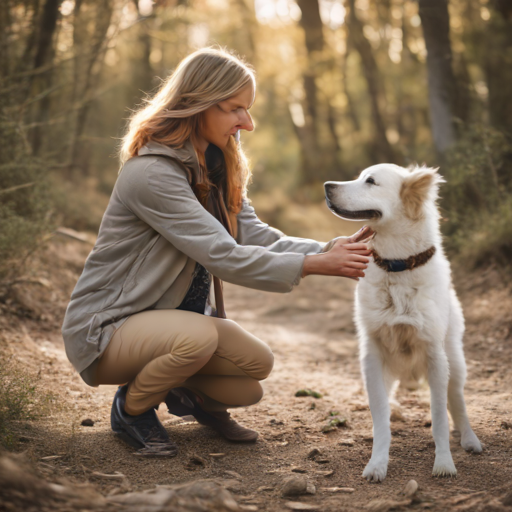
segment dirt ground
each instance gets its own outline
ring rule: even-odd
[[[430,426],[429,391],[425,383],[415,390],[399,390],[397,396],[400,407],[392,423],[392,443],[388,476],[382,484],[370,484],[360,476],[371,454],[372,424],[359,369],[356,335],[351,317],[355,283],[345,279],[308,277],[290,294],[270,294],[226,284],[225,289],[227,315],[270,345],[275,355],[275,369],[264,383],[265,397],[254,407],[233,411],[234,418],[260,432],[259,440],[253,445],[231,444],[206,427],[169,415],[161,405],[158,415],[181,450],[176,458],[143,460],[111,433],[108,419],[115,386],[91,388],[84,384],[66,359],[60,332],[63,311],[91,245],[57,237],[24,281],[15,286],[15,295],[0,312],[1,350],[14,355],[31,371],[40,373],[40,388],[53,392],[58,402],[47,415],[30,424],[16,447],[36,469],[36,474],[50,482],[88,483],[104,497],[202,479],[212,479],[230,491],[237,504],[230,509],[255,511],[308,510],[337,511],[369,510],[498,511],[512,510],[512,293],[493,270],[484,275],[465,277],[461,268],[455,281],[464,307],[467,325],[465,348],[468,371],[466,397],[472,426],[485,447],[481,455],[470,455],[460,447],[457,433],[453,432],[451,446],[458,473],[457,478],[433,478],[434,447]],[[292,475],[306,479],[315,486],[314,494],[291,497],[282,497],[283,480]],[[412,502],[400,493],[411,478],[420,486]],[[321,398],[295,397],[296,390],[309,388],[322,394]],[[327,434],[321,431],[332,417],[347,420]],[[93,420],[93,426],[80,425],[86,419]]]

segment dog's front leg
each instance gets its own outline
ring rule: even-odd
[[[389,458],[389,451],[391,439],[390,422],[390,413],[389,400],[384,378],[382,360],[377,354],[367,353],[361,358],[363,376],[368,394],[370,408],[373,421],[373,445],[371,458],[362,475],[369,481],[381,482],[386,477]]]
[[[449,425],[447,407],[447,397],[449,374],[448,360],[445,353],[441,347],[436,347],[435,353],[430,354],[428,366],[428,378],[431,394],[432,431],[436,447],[435,456],[435,460],[432,474],[435,476],[455,476],[457,473],[451,454],[449,441]]]

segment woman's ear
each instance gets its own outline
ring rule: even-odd
[[[437,169],[427,168],[415,168],[404,180],[401,187],[400,195],[404,208],[406,216],[413,220],[419,220],[422,216],[423,210],[422,206],[433,191],[434,194],[433,200],[437,194],[437,188],[438,184],[444,181],[441,176],[437,173]]]

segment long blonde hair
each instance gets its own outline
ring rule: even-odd
[[[247,84],[251,84],[255,91],[255,79],[253,69],[234,55],[223,49],[205,48],[191,54],[181,61],[177,68],[163,83],[154,96],[145,100],[145,105],[131,116],[126,135],[123,137],[120,152],[121,165],[138,154],[139,150],[150,140],[172,147],[182,147],[186,141],[190,139],[198,156],[200,167],[198,175],[192,177],[191,185],[200,202],[205,206],[212,184],[208,176],[203,154],[198,149],[198,134],[202,121],[202,113],[211,106],[234,95]],[[221,149],[224,155],[226,172],[226,187],[225,194],[226,206],[231,214],[239,213],[250,175],[250,171],[241,145],[235,142],[234,137],[230,137],[227,146]]]

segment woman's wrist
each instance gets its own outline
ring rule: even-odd
[[[312,255],[306,255],[304,261],[302,272],[302,278],[312,274],[318,274],[321,267],[320,262],[321,264],[322,253],[318,254]]]

